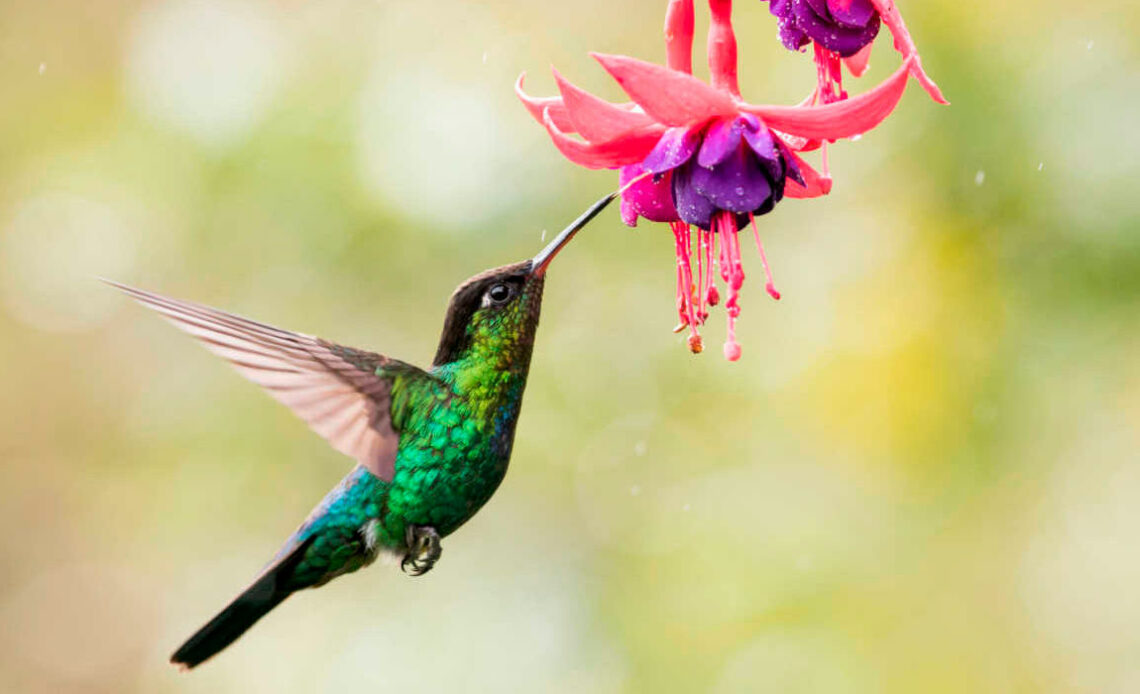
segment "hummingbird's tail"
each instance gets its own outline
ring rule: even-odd
[[[251,585],[219,613],[185,642],[171,657],[171,662],[183,669],[190,669],[202,663],[234,642],[261,618],[292,594],[298,587],[289,585],[291,576],[314,538],[309,538],[270,565]]]

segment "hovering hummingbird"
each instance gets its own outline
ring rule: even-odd
[[[532,259],[482,272],[461,284],[452,295],[435,359],[428,370],[385,356],[273,327],[195,303],[172,299],[112,282],[108,282],[164,316],[289,408],[339,451],[356,459],[359,464],[324,498],[250,586],[188,640],[171,656],[171,662],[189,670],[233,643],[259,619],[297,590],[321,586],[334,578],[371,564],[382,551],[397,555],[405,572],[417,576],[429,571],[441,555],[441,539],[460,527],[491,497],[506,473],[539,319],[545,275],[551,261],[579,231],[617,195],[600,199]]]

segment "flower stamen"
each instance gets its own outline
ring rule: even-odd
[[[725,210],[717,214],[715,224],[720,240],[722,254],[721,273],[725,281],[728,294],[725,306],[727,320],[726,339],[724,346],[724,355],[727,360],[735,361],[740,358],[742,350],[736,339],[736,321],[740,313],[739,292],[743,284],[744,276],[740,254],[738,231],[734,214]]]
[[[754,236],[767,280],[765,288],[767,292],[775,301],[781,299],[781,294],[775,287],[772,274],[766,254],[762,243],[760,237],[757,224],[753,215],[749,215]]]
[[[671,223],[675,238],[675,244],[677,260],[677,305],[680,321],[675,332],[679,332],[688,326],[690,334],[688,340],[689,349],[695,354],[703,351],[703,344],[697,328],[697,318],[694,313],[693,304],[694,291],[691,262],[691,242],[689,226],[682,222],[676,221]]]

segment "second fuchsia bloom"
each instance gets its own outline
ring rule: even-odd
[[[517,86],[518,95],[564,156],[583,167],[620,169],[623,220],[632,227],[639,217],[671,224],[677,253],[677,306],[681,329],[689,328],[691,350],[701,352],[702,342],[698,329],[720,298],[714,277],[719,274],[727,291],[725,304],[728,322],[725,356],[732,361],[741,355],[734,334],[743,276],[738,230],[750,224],[768,277],[767,292],[777,298],[754,217],[770,212],[783,197],[808,198],[828,194],[832,181],[805,162],[796,152],[817,148],[823,142],[855,136],[873,128],[894,109],[904,90],[914,62],[909,57],[891,77],[865,94],[820,105],[780,106],[752,105],[741,99],[737,82],[736,40],[731,24],[731,0],[711,0],[708,51],[711,85],[692,76],[693,0],[670,0],[666,18],[667,67],[624,56],[593,55],[633,101],[616,105],[579,89],[554,72],[560,97],[534,98],[522,92],[522,76]]]
[[[819,83],[813,99],[826,103],[847,97],[842,87],[841,59],[855,77],[862,76],[867,67],[872,43],[878,34],[881,24],[885,24],[893,37],[896,50],[910,63],[912,74],[937,103],[948,104],[937,86],[924,71],[915,45],[893,0],[763,0],[769,2],[770,13],[778,19],[780,41],[791,50],[800,50],[813,43]]]

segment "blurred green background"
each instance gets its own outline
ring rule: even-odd
[[[930,71],[954,105],[938,108],[913,83],[895,115],[869,136],[834,147],[835,192],[823,201],[788,201],[760,221],[783,301],[766,299],[757,256],[747,249],[741,363],[722,360],[723,312],[709,320],[706,354],[690,356],[674,326],[672,239],[664,226],[625,229],[611,210],[554,265],[511,471],[489,506],[446,542],[442,564],[421,580],[378,566],[292,599],[214,661],[186,676],[165,664],[170,651],[241,588],[351,463],[187,337],[92,279],[100,274],[424,364],[431,360],[449,291],[475,271],[526,257],[616,180],[566,164],[511,94],[516,74],[528,69],[532,94],[554,93],[547,66],[614,100],[620,92],[585,54],[592,49],[661,60],[664,0],[548,2],[221,0],[2,0],[0,21],[0,691],[11,692],[981,692],[1140,692],[1140,128],[1140,9],[1133,3],[903,1],[902,8]],[[814,84],[810,59],[783,51],[763,2],[737,2],[743,93],[754,102],[796,103]],[[861,92],[898,65],[883,38]]]

